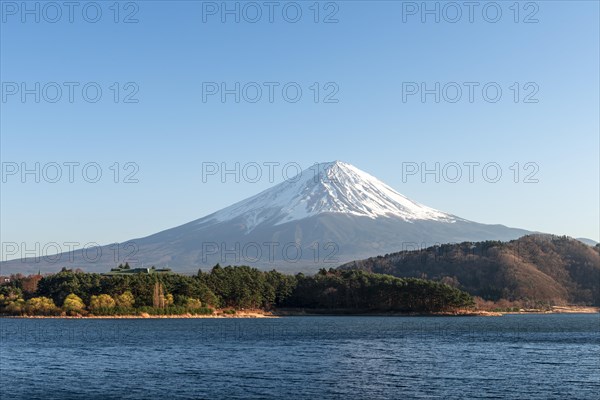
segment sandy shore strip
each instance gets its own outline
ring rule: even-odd
[[[146,313],[142,313],[138,315],[128,315],[98,316],[94,315],[78,316],[3,316],[0,318],[29,319],[204,319],[227,318],[278,318],[280,317],[266,311],[239,311],[235,314],[226,314],[218,313],[207,315],[181,314],[182,315],[151,315]]]
[[[414,313],[381,312],[363,313],[345,313],[327,312],[327,310],[285,310],[277,311],[250,310],[238,311],[234,314],[227,314],[220,312],[208,315],[195,315],[191,314],[173,315],[151,315],[146,313],[142,313],[138,315],[125,315],[103,316],[88,315],[84,316],[0,316],[0,318],[29,319],[186,319],[247,318],[273,318],[307,316],[385,316],[394,317],[427,316],[478,316],[495,317],[512,314],[589,314],[600,313],[600,307],[584,306],[553,306],[551,310],[547,310],[525,309],[521,311],[510,311],[461,310],[454,312],[444,312],[424,314]]]
[[[552,312],[555,313],[600,313],[600,307],[573,306],[554,306]]]

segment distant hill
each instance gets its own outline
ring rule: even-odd
[[[519,300],[548,303],[552,305],[577,304],[600,305],[600,245],[592,247],[570,237],[546,235],[528,235],[509,242],[490,241],[478,242],[467,242],[430,247],[422,250],[405,251],[348,263],[341,266],[342,269],[357,269],[403,277],[413,277],[426,278],[445,282],[487,300]]]
[[[594,240],[586,238],[578,238],[576,239],[590,246],[595,246],[599,243]]]

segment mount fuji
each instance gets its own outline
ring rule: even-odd
[[[199,268],[208,268],[217,264],[241,264],[290,272],[312,272],[323,267],[334,267],[349,261],[405,250],[418,249],[441,243],[489,240],[511,240],[531,232],[499,225],[479,224],[420,204],[404,196],[376,178],[347,163],[335,161],[306,169],[295,177],[242,201],[195,221],[142,238],[123,243],[124,249],[129,245],[128,259],[115,259],[114,245],[87,250],[95,257],[86,256],[81,251],[54,257],[52,261],[31,258],[1,262],[3,274],[10,272],[34,273],[39,270],[51,272],[63,267],[103,272],[121,262],[127,261],[133,266],[167,266],[179,272],[195,272]]]

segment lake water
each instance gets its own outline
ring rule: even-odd
[[[502,317],[292,317],[276,319],[67,320],[0,320],[0,398],[5,399],[213,399],[224,398],[353,399],[462,398],[597,399],[600,392],[600,316],[595,315],[509,315]]]

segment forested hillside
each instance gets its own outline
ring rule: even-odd
[[[356,269],[402,277],[426,278],[446,283],[487,300],[520,300],[531,304],[544,303],[552,305],[579,304],[600,305],[600,263],[599,246],[592,247],[572,238],[546,235],[529,235],[509,242],[488,241],[472,243],[447,244],[414,251],[406,251],[349,263],[339,267],[344,270]]]

